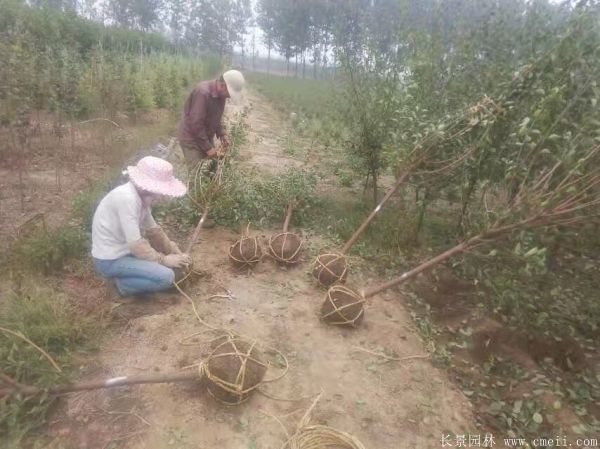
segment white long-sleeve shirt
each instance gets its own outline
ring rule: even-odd
[[[113,260],[130,254],[129,244],[142,239],[142,231],[158,226],[152,216],[150,207],[144,205],[134,185],[130,181],[112,190],[101,200],[94,214],[92,226],[92,256],[98,259]]]

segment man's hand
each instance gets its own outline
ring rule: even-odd
[[[186,253],[182,253],[179,255],[183,256],[184,260],[187,266],[193,263],[192,257],[188,254]]]
[[[217,151],[214,147],[210,149],[206,152],[207,157],[213,159],[217,157],[218,155]]]
[[[186,267],[191,264],[192,261],[190,256],[186,254],[171,254],[163,257],[163,264],[168,267],[173,268],[179,268]]]
[[[220,139],[223,149],[228,150],[231,144],[230,140],[228,136],[229,135],[223,135]]]

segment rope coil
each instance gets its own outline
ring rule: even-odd
[[[323,449],[327,448],[336,449],[365,449],[365,446],[355,437],[345,432],[323,425],[310,424],[311,414],[324,392],[321,392],[315,399],[307,410],[298,424],[295,433],[290,436],[286,428],[278,418],[269,414],[268,415],[276,420],[281,426],[286,434],[287,439],[280,449]]]
[[[321,449],[325,448],[348,449],[365,449],[364,445],[352,435],[324,425],[311,425],[300,428],[284,445],[281,449]]]

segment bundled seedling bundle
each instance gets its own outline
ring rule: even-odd
[[[198,209],[204,211],[192,234],[184,252],[189,253],[199,237],[199,234],[208,216],[210,209],[218,197],[225,189],[223,172],[228,161],[228,152],[223,157],[217,161],[216,170],[207,177],[205,164],[213,161],[203,161],[198,164],[193,171],[193,175],[188,180],[188,198]]]

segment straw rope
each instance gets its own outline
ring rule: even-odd
[[[348,433],[323,425],[310,425],[311,414],[321,397],[323,393],[322,391],[314,400],[311,405],[305,413],[299,423],[294,434],[290,436],[287,430],[279,418],[273,415],[263,412],[266,415],[276,420],[285,432],[287,440],[282,444],[281,449],[324,449],[330,447],[338,449],[365,449],[365,446],[356,438]]]
[[[365,446],[356,438],[349,434],[327,426],[321,425],[311,425],[302,428],[289,440],[282,447],[282,449],[321,449],[329,447],[333,447],[337,449],[365,449]]]

